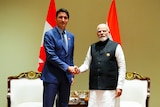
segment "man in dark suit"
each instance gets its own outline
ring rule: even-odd
[[[75,73],[76,73],[74,64],[73,60],[74,48],[74,35],[68,31],[66,30],[66,26],[69,20],[69,13],[66,9],[62,8],[56,12],[56,27],[46,32],[45,31],[44,40],[44,44],[46,55],[46,61],[43,69],[41,78],[43,81],[43,85],[44,89],[43,94],[43,107],[53,107],[56,94],[57,96],[56,103],[56,107],[68,107],[68,104],[70,92],[70,88],[72,81],[74,72]]]

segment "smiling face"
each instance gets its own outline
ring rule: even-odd
[[[64,12],[59,12],[56,18],[56,22],[58,27],[62,30],[65,30],[65,28],[69,20],[69,19],[66,13]]]
[[[99,24],[97,27],[97,35],[100,41],[104,41],[107,40],[109,32],[109,29],[107,25],[105,24]]]

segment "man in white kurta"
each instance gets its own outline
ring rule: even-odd
[[[118,99],[122,93],[123,86],[125,78],[126,70],[125,58],[124,55],[121,45],[110,40],[109,39],[110,32],[107,24],[99,24],[97,27],[97,35],[99,39],[99,42],[96,43],[91,45],[88,50],[84,63],[79,67],[80,72],[83,72],[88,70],[89,69],[90,70],[89,85],[90,94],[89,98],[88,107],[119,107]],[[113,77],[115,78],[115,80],[109,78]],[[111,83],[111,85],[108,84]],[[113,74],[112,72],[113,70]]]

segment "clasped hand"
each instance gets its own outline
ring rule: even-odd
[[[79,68],[76,66],[69,66],[68,69],[69,72],[73,74],[79,74],[80,72]]]

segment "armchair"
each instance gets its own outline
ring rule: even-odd
[[[27,72],[25,72],[20,74],[17,76],[12,76],[8,77],[8,86],[7,103],[8,103],[7,107],[42,107],[42,99],[43,95],[42,97],[43,91],[43,83],[40,79],[41,74],[37,72],[31,71]]]
[[[145,77],[135,72],[127,72],[126,74],[126,78],[122,94],[120,98],[120,107],[149,107],[150,90],[150,79],[149,77]]]

